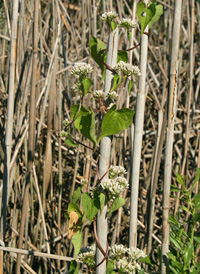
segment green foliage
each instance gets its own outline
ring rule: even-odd
[[[91,55],[96,62],[98,64],[102,71],[104,70],[104,66],[99,59],[99,56],[98,55],[100,51],[105,49],[105,45],[101,40],[94,37],[93,36],[90,40],[89,45],[89,47]],[[102,55],[102,59],[104,59],[103,56],[103,52]],[[105,56],[105,53],[104,54]]]
[[[128,55],[127,51],[119,51],[117,55],[117,63],[121,61],[123,61],[127,63],[128,63]]]
[[[73,234],[72,241],[72,242],[74,246],[75,254],[75,258],[76,258],[81,248],[82,244],[82,230],[80,229],[74,236]]]
[[[147,25],[149,26],[149,28],[157,21],[158,21],[160,17],[163,13],[163,6],[161,5],[156,5],[156,3],[152,3],[151,1],[149,7],[146,7],[146,4],[142,2],[140,2],[137,7],[137,16],[138,16],[141,28],[141,33],[142,35]]]
[[[72,212],[73,211],[77,212],[77,213],[79,217],[80,219],[81,217],[82,219],[83,215],[80,209],[77,204],[73,203],[70,203],[68,206],[68,213]]]
[[[81,188],[82,187],[78,187],[74,192],[72,197],[72,201],[73,203],[77,203],[77,202],[80,198],[82,193]]]
[[[89,221],[92,222],[94,217],[95,217],[100,208],[100,204],[99,199],[96,195],[92,200],[87,192],[85,192],[82,197],[82,203],[83,209]]]
[[[117,210],[122,206],[125,204],[125,199],[120,197],[117,197],[113,202],[110,209],[108,216],[111,216],[112,213]]]
[[[102,138],[102,137],[116,134],[125,129],[132,124],[133,120],[134,111],[130,109],[126,108],[122,108],[121,110],[116,110],[116,105],[113,105],[104,117],[102,123],[101,129],[101,133],[98,139],[98,144]]]
[[[176,218],[170,215],[169,218],[169,223],[171,228],[170,237],[170,251],[168,254],[168,261],[169,268],[167,273],[186,274],[192,273],[195,274],[199,273],[199,264],[195,260],[198,255],[197,253],[200,240],[200,233],[197,233],[195,228],[199,225],[200,219],[199,213],[200,205],[200,197],[199,193],[195,195],[193,193],[196,184],[200,177],[200,169],[198,169],[193,183],[191,188],[187,189],[185,183],[185,179],[179,174],[177,174],[177,181],[181,186],[180,190],[176,186],[172,186],[172,191],[180,191],[181,193],[180,201],[184,204],[179,205],[179,210],[185,211],[185,214],[189,214],[188,221],[182,220],[179,213]]]
[[[95,125],[95,116],[92,110],[88,110],[84,107],[82,105],[79,111],[79,106],[78,104],[76,105],[72,105],[70,109],[71,111],[71,116],[73,121],[76,117],[76,119],[74,122],[74,124],[77,130],[87,138],[93,142],[96,147]]]
[[[67,136],[67,138],[65,140],[65,144],[68,146],[77,147],[78,145],[79,144],[75,143],[71,136]]]
[[[77,262],[74,260],[72,260],[70,264],[70,267],[69,274],[78,274],[79,270],[79,268]]]

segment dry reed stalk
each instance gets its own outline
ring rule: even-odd
[[[165,159],[164,175],[163,196],[163,207],[162,236],[162,263],[161,270],[162,274],[166,274],[166,266],[164,262],[169,246],[169,225],[168,221],[169,217],[170,199],[170,192],[172,169],[172,156],[174,133],[174,122],[176,115],[176,98],[177,90],[178,60],[179,40],[180,34],[181,14],[182,0],[178,0],[175,2],[174,13],[174,17],[172,38],[172,42],[171,61],[170,66],[169,89],[168,96],[167,123],[166,136]]]
[[[20,232],[18,246],[19,249],[22,248],[23,242],[23,237],[25,225],[25,220],[28,207],[29,190],[31,177],[32,167],[34,157],[35,145],[35,134],[36,104],[35,92],[36,88],[36,78],[37,64],[38,42],[38,18],[39,2],[40,1],[36,0],[34,2],[34,17],[33,38],[33,53],[32,74],[31,93],[30,97],[31,99],[30,108],[29,129],[29,134],[28,155],[28,173],[26,178],[25,193],[24,191],[23,204],[21,222],[20,228]],[[20,272],[21,259],[21,255],[19,254],[18,253],[17,259],[16,270],[16,274],[19,274]]]
[[[146,66],[147,62],[148,40],[148,36],[143,34],[141,38],[141,46],[140,65],[141,77],[140,75],[136,103],[135,122],[134,141],[133,145],[132,158],[132,167],[131,190],[130,220],[129,241],[129,247],[137,247],[137,227],[138,205],[138,200],[139,182],[140,164],[141,154],[142,140],[143,132],[144,114],[146,94]],[[146,5],[148,1],[144,1]],[[148,28],[144,31],[148,32]]]

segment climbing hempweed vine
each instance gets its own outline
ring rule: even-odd
[[[97,150],[100,142],[103,137],[113,135],[128,128],[132,124],[133,120],[134,111],[128,108],[117,109],[115,102],[118,98],[117,89],[128,80],[128,94],[133,86],[132,76],[136,77],[140,76],[140,72],[139,68],[128,63],[128,56],[127,51],[132,50],[133,48],[125,51],[118,51],[117,60],[117,64],[113,69],[106,64],[106,46],[99,38],[92,37],[89,44],[91,55],[99,66],[102,72],[102,83],[105,77],[105,70],[108,69],[112,71],[114,75],[112,86],[110,90],[106,94],[101,90],[92,91],[92,81],[89,76],[93,69],[90,64],[82,63],[77,63],[72,69],[71,74],[78,78],[76,83],[73,88],[75,92],[79,93],[81,99],[79,104],[72,105],[70,109],[71,113],[71,121],[67,120],[64,121],[64,131],[60,134],[65,137],[65,143],[69,146],[78,146],[79,141],[72,136],[72,124],[86,138],[90,140],[93,144],[92,150]],[[115,211],[125,204],[125,200],[119,195],[130,186],[124,176],[126,172],[124,168],[119,166],[109,166],[107,171],[98,181],[92,188],[88,189],[88,182],[84,178],[81,182],[81,186],[75,190],[71,202],[68,207],[69,229],[69,233],[68,238],[71,238],[75,251],[75,256],[78,262],[86,264],[90,273],[95,273],[95,268],[99,266],[95,264],[95,246],[87,247],[81,250],[82,242],[82,226],[87,218],[94,226],[94,232],[96,243],[104,256],[103,261],[107,260],[107,273],[132,273],[133,271],[140,270],[140,266],[136,261],[146,256],[141,250],[133,248],[127,248],[121,245],[116,245],[104,251],[99,243],[96,231],[96,216],[98,211],[102,212],[105,205],[108,205],[108,218]],[[147,6],[143,3],[138,3],[137,12],[141,28],[142,35],[146,26],[150,26],[157,21],[162,13],[162,6],[151,2]],[[101,17],[110,27],[113,32],[118,27],[126,28],[128,40],[131,38],[131,29],[136,27],[136,24],[129,19],[122,19],[117,27],[116,18],[118,15],[114,12],[106,12]],[[86,108],[81,104],[82,97],[89,93],[91,93],[96,104],[96,109]],[[101,123],[101,130],[97,137],[95,127],[95,113],[101,112],[103,116]],[[76,261],[71,261],[70,272],[75,274],[79,272],[79,268]],[[105,182],[101,182],[103,178],[108,172],[108,180]],[[87,188],[87,193],[82,190]],[[109,250],[111,255],[108,256]],[[134,48],[140,46],[136,45]],[[81,210],[79,206],[81,203]]]

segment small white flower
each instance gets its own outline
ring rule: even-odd
[[[116,91],[111,91],[106,95],[113,100],[117,100],[119,95],[118,95]]]
[[[60,136],[63,137],[67,137],[68,133],[63,130],[63,131],[60,132]]]
[[[128,249],[121,244],[119,245],[116,244],[108,249],[110,249],[110,254],[111,258],[114,257],[119,257],[123,254],[124,255],[127,251]]]
[[[107,12],[106,12],[101,15],[101,18],[103,21],[110,22],[118,16],[119,15],[115,12],[111,11]]]
[[[146,254],[141,250],[137,248],[131,247],[130,249],[129,247],[128,253],[131,260],[135,260],[137,259],[146,257]]]
[[[71,72],[71,74],[75,74],[79,76],[85,76],[93,71],[93,69],[91,65],[86,63],[76,63],[73,68]]]
[[[125,174],[126,172],[125,168],[121,166],[114,166],[112,164],[109,170],[109,178],[117,177],[117,176]]]
[[[124,18],[121,20],[120,21],[119,27],[127,28],[128,29],[135,28],[137,24],[130,19],[126,19]]]
[[[81,184],[82,185],[87,185],[88,184],[88,180],[83,178],[83,180],[82,178],[80,182]]]
[[[98,90],[94,91],[94,98],[97,99],[104,98],[105,94],[103,91],[104,90]]]
[[[129,187],[128,181],[124,178],[120,177],[115,177],[117,178],[106,180],[108,181],[105,181],[100,184],[103,189],[108,191],[112,196],[116,196],[123,192],[123,191]]]
[[[136,270],[136,268],[135,264],[129,262],[127,257],[123,257],[123,258],[116,261],[115,264],[115,268],[119,270],[121,270],[125,272],[131,273]]]
[[[127,76],[133,76],[131,75],[139,76],[141,75],[140,70],[138,67],[139,66],[134,66],[128,63],[123,62],[125,61],[121,61],[113,68],[117,71],[122,71],[123,74]]]
[[[96,245],[91,245],[93,246],[89,246],[81,249],[79,255],[78,254],[77,259],[79,262],[87,264],[87,266],[93,268],[95,265],[95,257]]]
[[[67,125],[71,122],[66,118],[63,122],[64,126],[69,126]]]

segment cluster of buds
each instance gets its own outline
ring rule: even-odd
[[[75,75],[73,74],[80,76],[78,77],[82,76],[86,77],[87,75],[93,71],[93,69],[91,65],[86,63],[76,63],[73,68],[71,72],[72,75]]]
[[[79,263],[83,263],[85,264],[90,268],[94,268],[95,264],[95,259],[96,245],[91,245],[93,246],[89,246],[81,249],[77,258],[77,261],[81,262]]]
[[[119,15],[115,12],[111,11],[107,12],[106,12],[101,15],[101,19],[106,22],[109,23]]]
[[[114,246],[110,248],[110,253],[109,260],[113,262],[114,264],[114,269],[118,271],[120,273],[135,273],[136,270],[140,270],[141,268],[137,261],[138,259],[146,257],[145,253],[141,250],[137,248],[127,248],[122,245],[114,245]]]
[[[107,98],[108,97],[113,100],[117,100],[119,96],[116,91],[111,91],[107,94]]]
[[[99,99],[104,98],[105,94],[103,91],[104,90],[98,90],[94,91],[94,94],[93,95],[95,99]]]
[[[126,29],[130,29],[135,28],[137,24],[130,19],[122,18],[124,19],[120,20],[120,22],[119,27],[126,28]]]
[[[139,76],[141,75],[140,70],[138,67],[139,66],[134,66],[128,63],[123,62],[125,61],[122,61],[118,62],[114,68],[117,72],[120,71],[125,75],[123,76],[127,76],[128,77],[133,75],[135,76]]]
[[[120,177],[120,175],[124,175],[126,172],[126,171],[123,167],[119,166],[111,166],[109,172],[109,179],[102,182],[101,183],[100,185],[104,191],[105,189],[109,194],[110,198],[114,199],[117,195],[121,194],[124,190],[128,188],[129,186],[127,179],[123,177]]]

